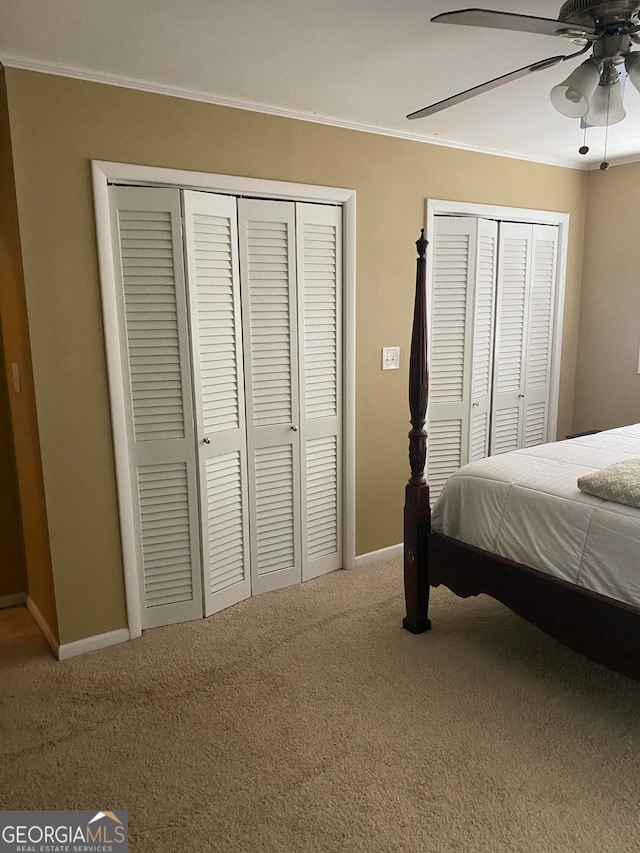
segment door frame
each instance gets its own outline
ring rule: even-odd
[[[569,214],[560,212],[471,203],[472,202],[426,199],[425,232],[428,239],[432,239],[435,224],[434,219],[435,215],[467,216],[513,222],[558,225],[558,252],[556,270],[554,317],[552,336],[549,406],[546,441],[552,442],[557,440],[557,428],[565,294],[568,247]],[[431,317],[431,299],[433,276],[433,252],[427,252],[426,278],[427,284],[428,316]]]
[[[172,188],[287,201],[341,205],[343,237],[343,564],[346,569],[355,567],[355,436],[356,230],[356,192],[352,189],[328,187],[165,168],[92,160],[91,164],[108,383],[114,451],[127,614],[130,638],[138,637],[142,634],[133,499],[130,486],[130,464],[126,425],[126,400],[122,381],[123,369],[120,332],[116,307],[116,285],[109,211],[109,185],[116,184]]]

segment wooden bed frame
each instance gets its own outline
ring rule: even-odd
[[[640,610],[577,586],[431,531],[429,489],[424,476],[427,447],[427,434],[424,428],[428,401],[426,269],[425,253],[428,244],[423,231],[416,244],[418,251],[415,299],[409,377],[409,398],[412,428],[409,434],[409,454],[411,477],[406,487],[404,517],[404,583],[407,614],[402,624],[411,633],[421,633],[431,628],[428,612],[430,586],[444,585],[462,598],[484,593],[500,601],[522,617],[574,650],[602,665],[640,681]]]

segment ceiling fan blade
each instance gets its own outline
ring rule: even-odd
[[[588,25],[573,24],[556,20],[526,15],[488,10],[477,8],[471,8],[462,10],[442,13],[432,18],[431,22],[454,24],[519,31],[555,36],[560,35],[569,35],[576,38],[589,36],[595,34],[595,28]]]
[[[548,68],[558,64],[568,58],[565,54],[545,59],[513,71],[450,97],[407,115],[407,119],[415,119],[425,117],[484,93],[524,76],[530,73]]]

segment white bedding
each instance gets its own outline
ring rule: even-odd
[[[640,457],[640,424],[583,437],[529,448],[491,457],[466,465],[451,476],[432,512],[432,529],[451,537],[640,608],[640,510],[582,493],[577,486],[578,477],[616,462]]]

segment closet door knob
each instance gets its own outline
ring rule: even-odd
[[[294,425],[292,425],[291,428],[292,431],[296,432],[298,429],[298,427]]]
[[[475,401],[474,403],[473,401],[473,406],[476,407],[480,406],[479,405],[479,401]]]
[[[206,437],[203,440],[204,443],[208,445],[208,444],[212,443],[211,442],[210,438]]]
[[[523,393],[521,393],[517,396],[520,398],[524,398],[525,396],[525,394]]]

